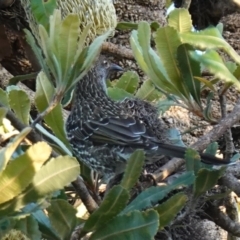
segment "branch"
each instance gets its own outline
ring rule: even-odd
[[[79,196],[86,207],[89,213],[93,213],[98,207],[97,203],[94,200],[89,193],[88,188],[87,190],[86,186],[81,178],[82,177],[78,177],[72,184],[74,187]]]
[[[205,149],[210,143],[215,141],[219,139],[225,132],[226,130],[232,126],[237,122],[240,120],[240,98],[239,98],[232,112],[222,119],[221,119],[219,123],[213,127],[213,129],[199,139],[197,142],[190,146],[192,148],[196,150],[201,151]],[[166,164],[153,173],[154,178],[155,177],[156,181],[160,181],[164,179],[168,176],[177,171],[185,162],[183,159],[178,159],[174,158],[166,163]],[[232,189],[230,181],[225,178],[225,176],[224,175],[223,179],[225,183],[228,183],[228,187]],[[232,184],[235,182],[233,180]]]
[[[225,118],[221,119],[219,123],[213,127],[213,129],[199,139],[195,144],[191,145],[191,147],[197,150],[201,151],[205,149],[209,143],[213,142],[217,140],[224,134],[226,130],[240,120],[240,98],[239,98],[232,112],[228,114]]]
[[[215,223],[228,232],[235,236],[240,237],[240,224],[233,221],[226,215],[222,212],[215,206],[211,204],[210,205],[206,211],[209,216],[212,217],[209,219],[215,222]]]
[[[132,60],[136,59],[134,58],[132,50],[129,49],[125,47],[114,44],[110,42],[106,42],[104,43],[103,43],[102,47],[102,51],[105,52],[112,53],[110,54],[116,55],[122,58],[126,58]]]

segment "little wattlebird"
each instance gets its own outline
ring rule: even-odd
[[[110,63],[104,56],[100,56],[94,67],[76,84],[75,93],[72,109],[66,123],[66,127],[67,135],[75,156],[89,167],[97,172],[101,174],[115,174],[123,172],[126,162],[131,154],[137,149],[143,149],[145,153],[147,163],[153,162],[161,158],[162,155],[183,158],[186,150],[186,148],[167,143],[168,141],[161,136],[162,131],[155,107],[148,102],[137,99],[126,99],[123,101],[114,101],[107,96],[106,79],[112,71],[117,71],[122,70],[118,65]],[[210,154],[200,153],[201,161],[208,164],[226,164],[230,162],[222,160]]]

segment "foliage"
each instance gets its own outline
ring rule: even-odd
[[[173,225],[180,212],[189,207],[196,206],[199,199],[214,186],[225,171],[224,166],[217,170],[200,162],[200,157],[196,151],[188,149],[185,156],[187,170],[170,183],[163,186],[154,186],[144,190],[131,200],[131,192],[136,186],[144,164],[144,153],[140,150],[135,151],[129,159],[121,182],[113,187],[106,193],[97,210],[85,218],[76,217],[77,209],[67,202],[65,193],[61,190],[78,176],[80,172],[79,164],[75,158],[71,157],[72,153],[66,137],[61,103],[63,96],[67,96],[65,102],[70,102],[72,89],[89,69],[100,51],[101,45],[109,35],[110,30],[96,38],[89,47],[84,46],[89,32],[89,25],[80,32],[81,22],[77,14],[68,14],[63,20],[59,10],[55,10],[56,2],[52,1],[46,3],[33,1],[32,10],[39,25],[39,41],[37,45],[31,33],[26,31],[28,41],[37,57],[42,68],[36,79],[36,90],[35,105],[44,118],[46,126],[50,129],[51,133],[38,124],[34,126],[46,136],[50,137],[49,143],[39,142],[30,145],[25,139],[32,128],[26,127],[4,147],[0,151],[0,188],[2,192],[0,199],[0,238],[13,229],[19,230],[30,239],[70,239],[72,233],[77,226],[81,225],[81,237],[91,233],[90,239],[153,239],[157,231]],[[141,84],[137,74],[130,71],[123,74],[119,80],[108,83],[108,94],[115,100],[122,100],[127,97],[136,97],[156,103],[164,94],[169,97],[158,105],[171,104],[175,101],[207,120],[212,121],[210,100],[216,89],[215,85],[220,79],[224,81],[224,91],[234,84],[239,88],[239,57],[231,47],[225,42],[217,28],[211,28],[198,32],[191,32],[192,26],[190,16],[186,10],[175,10],[169,15],[168,26],[162,27],[157,23],[142,22],[138,24],[127,23],[118,23],[118,29],[133,29],[130,41],[136,60],[148,78],[145,82]],[[31,123],[30,102],[28,95],[17,87],[10,85],[6,91],[0,89],[0,102],[4,107],[0,107],[0,134],[12,132],[13,128],[6,118],[7,110],[11,109],[22,124],[28,125]],[[91,172],[85,166],[81,166],[81,174],[83,178],[92,189],[97,186],[92,182]],[[216,50],[222,49],[233,58],[236,63],[224,62]],[[206,108],[202,106],[201,91],[206,88],[210,89]],[[200,76],[204,67],[214,74],[213,80],[208,81]],[[217,146],[213,143],[206,151],[215,154]],[[179,144],[183,144],[175,130],[169,134],[175,137]],[[151,41],[155,43],[156,49],[151,48]],[[11,83],[16,84],[19,79],[13,79]],[[195,50],[205,50],[199,55]],[[57,157],[52,157],[51,154],[61,154]]]
[[[225,82],[226,88],[234,84],[240,89],[239,82],[235,73],[237,65],[230,69],[220,56],[216,49],[223,50],[239,64],[240,58],[230,45],[224,40],[218,28],[210,27],[204,30],[197,32],[192,30],[191,17],[186,9],[176,9],[170,13],[168,20],[168,26],[164,27],[160,27],[151,34],[151,28],[149,23],[145,22],[139,23],[137,30],[133,30],[130,41],[134,55],[139,65],[157,89],[167,95],[174,95],[173,99],[176,99],[177,103],[187,108],[191,111],[209,121],[214,121],[210,116],[211,107],[203,108],[201,101],[201,90],[207,87],[211,90],[209,94],[216,91],[214,86],[220,79]],[[201,77],[201,69],[208,69],[215,77],[213,81],[209,81]],[[152,36],[156,46],[156,51],[151,47],[150,43]],[[201,49],[201,53],[195,51]]]

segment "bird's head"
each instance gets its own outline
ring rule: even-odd
[[[123,70],[119,65],[113,63],[108,59],[104,56],[101,55],[98,60],[96,66],[95,70],[96,72],[97,78],[100,82],[102,86],[103,85],[105,91],[106,89],[106,81],[110,76],[112,73],[120,71],[124,71]]]

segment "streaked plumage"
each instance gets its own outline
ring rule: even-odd
[[[178,157],[183,157],[186,149],[182,147],[172,145],[168,143],[167,139],[164,139],[163,128],[161,132],[161,124],[158,118],[156,108],[149,103],[136,99],[126,99],[120,103],[112,100],[107,96],[105,82],[109,73],[113,70],[118,70],[116,65],[109,63],[105,58],[101,56],[97,63],[77,85],[75,91],[74,103],[66,124],[67,135],[76,157],[97,172],[104,174],[111,174],[123,172],[126,161],[134,150],[139,149],[144,149],[146,154],[146,160],[152,162],[157,160],[163,155]],[[207,154],[201,154],[202,161],[206,163],[221,164],[227,163]]]

